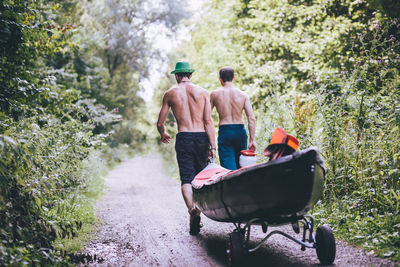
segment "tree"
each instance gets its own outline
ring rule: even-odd
[[[184,13],[179,1],[159,1],[150,3],[150,1],[144,0],[131,1],[127,0],[103,0],[94,2],[88,1],[83,3],[84,10],[87,10],[82,20],[88,31],[95,31],[95,34],[87,32],[90,36],[97,35],[100,42],[99,47],[102,51],[102,57],[112,79],[118,69],[125,67],[132,71],[137,72],[141,76],[146,76],[148,68],[146,64],[149,58],[155,55],[155,51],[151,49],[151,44],[148,43],[147,34],[151,26],[155,25],[168,28],[172,32],[174,27],[183,16]]]
[[[94,84],[92,79],[91,95],[104,105],[113,109],[117,108],[125,121],[116,127],[115,139],[121,138],[121,142],[140,140],[144,138],[147,129],[138,129],[136,121],[141,121],[145,102],[137,95],[140,89],[140,81],[148,76],[149,62],[158,56],[158,52],[150,43],[152,35],[156,33],[170,35],[174,33],[176,26],[185,13],[179,1],[153,1],[141,0],[137,1],[119,0],[103,0],[99,1],[86,1],[82,3],[82,10],[86,10],[81,19],[84,29],[80,36],[88,51],[83,54],[91,55],[84,60],[89,62],[95,59],[101,59],[94,64],[101,68],[103,78],[101,83]],[[113,139],[112,143],[117,145],[120,141]]]

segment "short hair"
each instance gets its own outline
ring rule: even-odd
[[[234,72],[233,68],[229,67],[222,67],[219,72],[219,77],[224,81],[222,82],[232,81],[234,77]]]
[[[189,72],[183,72],[181,73],[176,73],[177,76],[181,79],[185,77],[190,78],[190,76],[193,74]]]

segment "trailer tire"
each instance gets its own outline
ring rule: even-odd
[[[336,254],[336,247],[335,240],[332,229],[327,225],[322,225],[317,228],[316,233],[316,252],[319,260],[322,265],[330,265],[334,262]]]
[[[245,253],[244,252],[243,241],[243,237],[241,233],[237,231],[235,231],[229,234],[229,240],[227,244],[227,253],[229,266],[242,266],[242,264],[244,260]]]

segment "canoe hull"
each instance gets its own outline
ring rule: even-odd
[[[313,149],[298,152],[274,161],[260,164],[240,171],[228,176],[223,180],[215,184],[204,186],[199,189],[193,189],[194,202],[199,209],[209,218],[217,221],[226,222],[244,222],[254,218],[258,218],[271,224],[278,224],[292,221],[301,216],[306,214],[318,200],[322,196],[323,184],[325,172],[317,150]]]

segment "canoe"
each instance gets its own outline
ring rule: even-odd
[[[309,148],[278,159],[231,171],[225,169],[215,164],[199,173],[192,182],[194,203],[202,212],[206,216],[214,221],[240,223],[258,218],[260,222],[266,222],[271,225],[276,225],[295,221],[307,213],[322,196],[325,169],[323,161],[317,149]]]

